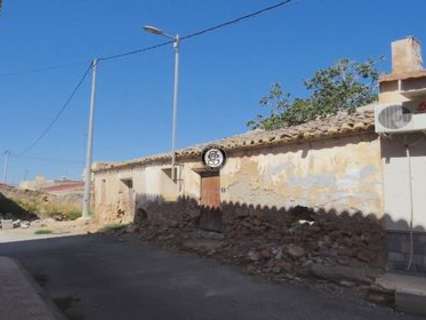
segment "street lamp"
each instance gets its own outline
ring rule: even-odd
[[[178,98],[179,66],[179,49],[180,39],[178,33],[174,36],[164,32],[160,29],[154,26],[146,25],[144,28],[145,31],[153,34],[163,36],[169,39],[173,40],[173,46],[175,54],[174,77],[173,105],[172,135],[172,148],[171,153],[172,159],[171,170],[172,180],[175,181],[176,179],[175,167],[176,159],[175,149],[176,133],[176,122],[178,102]]]

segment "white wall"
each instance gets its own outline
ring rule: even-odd
[[[422,134],[402,135],[395,135],[391,138],[381,138],[384,175],[384,208],[386,219],[386,227],[390,230],[407,230],[409,226],[411,214],[409,167],[409,161],[406,154],[406,149],[404,145],[404,138],[409,143],[415,143],[410,147],[411,155],[412,178],[413,220],[413,225],[415,229],[422,231],[426,231],[426,136]]]

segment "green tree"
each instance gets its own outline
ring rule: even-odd
[[[269,130],[300,124],[317,118],[335,114],[341,110],[346,110],[352,112],[358,107],[371,103],[377,100],[377,82],[379,74],[376,68],[376,63],[372,60],[362,63],[351,61],[347,59],[343,59],[330,67],[317,71],[312,78],[303,83],[310,94],[307,98],[292,98],[290,94],[284,91],[282,87],[279,83],[275,83],[272,87],[268,95],[264,96],[259,102],[262,107],[271,110],[267,116],[261,115],[257,115],[256,119],[250,121],[246,124],[252,129],[259,128]]]

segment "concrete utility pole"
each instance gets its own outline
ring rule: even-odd
[[[176,161],[175,145],[176,139],[176,122],[178,102],[179,76],[179,51],[180,39],[178,33],[175,37],[175,41],[173,45],[175,50],[175,59],[174,76],[174,80],[173,103],[173,109],[172,132],[172,165],[171,163],[172,169],[172,180],[175,181],[176,177],[175,167]]]
[[[8,164],[9,160],[10,152],[11,151],[7,150],[4,153],[4,161],[3,178],[3,182],[6,183],[7,183],[8,168]]]
[[[176,139],[176,130],[177,112],[178,102],[179,80],[179,58],[180,38],[178,34],[174,36],[169,34],[158,28],[150,25],[145,25],[144,30],[150,33],[168,38],[168,39],[173,40],[173,46],[175,53],[174,77],[173,100],[173,109],[172,132],[172,137],[171,156],[172,160],[171,165],[171,170],[172,180],[175,181],[176,177],[175,167],[176,161],[175,145]]]
[[[93,156],[93,142],[94,120],[95,105],[96,91],[96,77],[97,59],[92,60],[92,74],[91,93],[90,100],[89,123],[88,127],[87,148],[86,160],[85,175],[85,179],[83,200],[82,209],[82,218],[86,219],[90,218],[90,211],[91,185],[91,171]]]

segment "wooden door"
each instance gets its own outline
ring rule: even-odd
[[[220,208],[220,178],[218,174],[214,175],[205,175],[201,177],[201,206],[206,207],[213,209]]]
[[[200,227],[204,229],[215,231],[222,231],[222,214],[220,208],[220,178],[219,173],[214,172],[214,173],[209,172],[201,175],[201,198],[200,203],[201,207],[200,218]]]

